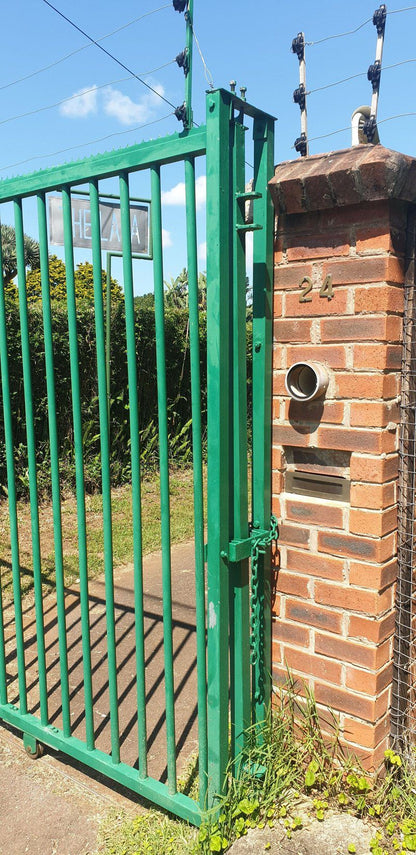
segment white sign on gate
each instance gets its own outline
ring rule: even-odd
[[[99,205],[101,249],[109,251],[122,251],[122,241],[120,207],[120,203],[108,201]],[[130,207],[130,219],[131,249],[132,253],[149,257],[149,204],[144,203],[140,204],[132,203]],[[71,200],[73,247],[91,248],[92,242],[91,210],[89,200],[72,196]],[[51,245],[64,245],[64,234],[62,204],[62,196],[49,196],[49,237]]]

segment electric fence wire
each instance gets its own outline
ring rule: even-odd
[[[351,131],[351,125],[344,127],[318,136],[310,137],[308,141],[310,142],[330,137],[343,132]],[[408,117],[416,116],[416,112],[407,112],[387,117],[383,119],[377,121],[377,126],[384,123],[401,118]],[[291,148],[293,149],[296,147],[292,144]]]
[[[75,55],[91,47],[91,42],[88,43],[72,51],[51,63],[10,82],[0,86],[0,91],[11,87],[34,77],[46,71],[51,69]],[[171,7],[170,2],[162,6],[145,13],[121,26],[101,37],[96,40],[96,42],[100,42],[131,26],[146,17]]]
[[[203,66],[204,70],[205,78],[210,88],[213,89],[215,88],[213,78],[209,68],[208,67],[202,52],[194,27],[191,21],[191,26],[192,34],[200,56]]]
[[[79,32],[87,38],[87,39],[112,60],[156,95],[167,104],[175,110],[176,109],[174,104],[141,77],[134,72],[124,63],[116,57],[109,51],[101,45],[98,41],[94,39],[48,0],[43,0],[43,2],[68,23]]]
[[[4,166],[0,166],[0,172],[23,165],[31,161],[56,156],[73,150],[79,148],[96,144],[107,140],[116,136],[120,136],[140,130],[165,120],[173,115],[173,113],[168,113],[168,114],[143,124],[134,127],[124,131],[114,132],[105,136],[81,143],[59,150],[45,154],[32,156],[23,160],[12,163]],[[0,179],[4,181],[8,179]]]
[[[88,94],[113,85],[134,79],[134,75],[129,75],[129,76],[116,79],[103,84],[95,85],[89,88],[85,88],[69,97],[60,100],[51,104],[45,105],[26,112],[9,117],[0,121],[0,125],[7,124],[19,119],[29,117],[37,114],[74,101],[79,98],[81,98]],[[150,71],[142,73],[145,76],[152,74],[176,62],[177,60],[173,59],[161,66]]]
[[[339,85],[352,80],[363,76],[367,77],[368,71],[364,71],[349,76],[340,80],[332,82],[316,88],[307,91],[306,95],[310,95]],[[400,66],[416,62],[416,57],[411,59],[403,60],[392,64],[383,66],[382,68],[383,72],[390,69],[393,69]]]
[[[305,41],[305,45],[309,46],[313,46],[321,44],[328,41],[346,36],[355,34],[369,23],[373,21],[373,15],[364,21],[355,28],[341,33],[333,34],[323,38],[317,40],[311,41]],[[391,10],[387,10],[385,14],[389,15],[401,13],[409,11],[416,9],[416,4],[411,6],[405,7],[399,9]]]

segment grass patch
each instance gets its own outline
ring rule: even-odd
[[[172,472],[170,480],[171,534],[172,544],[190,539],[193,535],[193,478],[191,469],[179,469]],[[133,541],[132,494],[131,485],[112,488],[113,536],[114,567],[118,567],[133,562]],[[160,482],[158,476],[142,480],[142,538],[144,554],[158,550],[161,544]],[[100,494],[85,496],[89,579],[103,573],[104,565],[102,498]],[[71,495],[63,499],[61,509],[65,584],[69,585],[79,575],[76,497]],[[33,591],[33,566],[30,503],[19,500],[17,508],[19,536],[22,593],[25,597]],[[45,594],[55,589],[55,566],[52,505],[48,502],[39,505],[39,519],[42,562],[42,576]],[[6,604],[12,597],[10,531],[7,501],[0,502],[0,541],[2,545],[0,560],[0,569],[3,597]]]

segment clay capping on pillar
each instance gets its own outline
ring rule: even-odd
[[[410,202],[416,202],[416,160],[409,156],[387,149],[381,145],[372,146],[363,145],[338,151],[281,163],[276,168],[274,177],[269,181],[269,187],[277,214],[296,214],[357,204],[367,201],[384,200],[388,198]]]

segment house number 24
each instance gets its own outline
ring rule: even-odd
[[[308,296],[313,288],[313,283],[311,278],[307,276],[304,276],[299,286],[302,288],[301,294],[299,298],[300,303],[312,301],[312,295]],[[330,300],[334,297],[332,281],[332,275],[328,274],[322,282],[319,294],[320,297]]]

